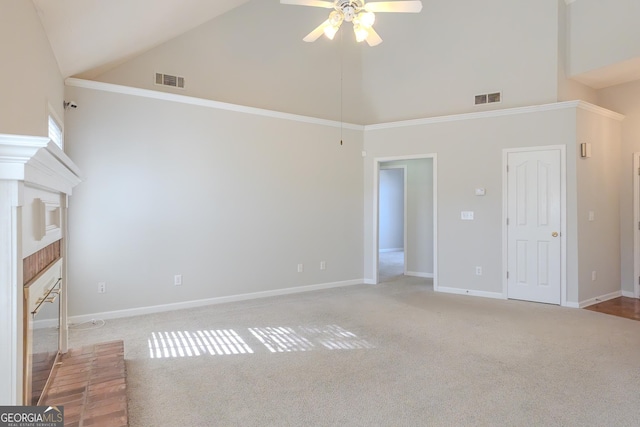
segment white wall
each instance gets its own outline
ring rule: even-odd
[[[339,128],[74,87],[67,87],[67,95],[81,106],[68,115],[67,150],[87,177],[72,199],[69,211],[69,303],[72,316],[311,285],[362,279],[362,131],[345,130],[341,147]],[[97,283],[106,281],[107,293],[97,294]],[[183,286],[173,286],[175,274],[183,274]],[[304,273],[297,273],[297,263],[304,263]],[[326,261],[326,270],[319,270],[320,261]]]
[[[581,0],[571,3],[567,8],[569,20],[568,37],[568,75],[577,76],[596,70],[603,69],[616,64],[635,60],[634,69],[638,72],[638,60],[640,60],[640,46],[637,42],[640,38],[640,3],[636,0]],[[625,77],[623,72],[619,77]]]
[[[0,98],[0,133],[42,136],[48,135],[48,103],[59,117],[63,118],[63,81],[53,53],[32,1],[0,0],[0,56],[2,63],[0,67],[0,80],[2,84],[2,94]]]
[[[576,111],[574,107],[539,111],[522,110],[520,114],[500,115],[481,118],[460,116],[458,120],[427,120],[396,127],[385,126],[371,127],[365,131],[365,150],[367,154],[365,165],[365,278],[371,280],[374,273],[372,246],[372,194],[375,158],[437,153],[437,178],[438,286],[472,294],[501,297],[504,270],[502,266],[502,152],[503,148],[555,145],[566,145],[568,158],[574,159],[576,135]],[[577,236],[572,232],[568,236],[569,251],[568,268],[568,301],[578,302],[577,273]],[[576,194],[575,160],[567,163],[568,194]],[[475,221],[461,221],[460,211],[475,211]],[[575,218],[576,201],[574,196],[568,199],[568,213]],[[484,197],[475,196],[474,190],[479,187],[487,189]],[[483,266],[483,276],[475,276],[475,266]]]
[[[404,250],[404,219],[405,215],[404,208],[404,178],[405,170],[401,168],[380,169],[379,180],[379,250],[383,251],[387,250]]]
[[[326,19],[329,12],[325,9],[284,5],[275,0],[262,0],[247,3],[108,72],[96,77],[99,81],[155,90],[166,91],[225,102],[328,119],[362,124],[360,45],[356,45],[352,32],[346,32],[341,43],[339,34],[333,42],[323,37],[314,43],[304,43],[301,38]],[[186,81],[184,90],[154,86],[154,72],[182,75]]]
[[[633,181],[634,177],[633,162],[633,153],[640,152],[640,80],[629,83],[615,86],[599,91],[599,97],[600,105],[625,115],[621,131],[622,142],[619,173],[620,185],[620,242],[622,290],[630,294],[634,293],[634,287],[637,280],[634,276],[634,254],[633,241],[635,226],[633,215]]]

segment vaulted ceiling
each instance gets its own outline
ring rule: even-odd
[[[63,77],[76,76],[91,78],[189,30],[198,26],[247,2],[248,0],[52,0],[33,0],[49,39]]]

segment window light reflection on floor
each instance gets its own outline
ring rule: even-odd
[[[292,328],[284,327],[267,327],[263,328],[249,328],[249,331],[268,349],[272,352],[308,351],[312,349],[314,345],[308,340],[295,332]]]
[[[148,340],[149,349],[151,358],[171,358],[200,356],[204,354],[217,355],[242,354],[253,353],[253,351],[235,331],[226,330],[201,330],[194,332],[183,331],[163,332],[153,332]]]
[[[320,349],[341,350],[371,349],[375,347],[367,341],[360,338],[355,334],[337,325],[328,325],[324,326],[301,326],[295,329],[291,327],[260,327],[248,328],[248,339],[254,339],[265,347],[270,353],[295,352],[302,352]],[[255,352],[234,329],[224,329],[216,330],[157,332],[153,332],[148,340],[150,357],[155,359],[170,358],[193,357],[207,355],[228,355],[251,354]]]
[[[323,327],[299,327],[302,333],[309,337],[313,337],[313,339],[326,348],[331,350],[350,349],[370,349],[375,347],[365,340],[357,338],[359,337],[353,333],[348,331],[337,325],[328,325]]]

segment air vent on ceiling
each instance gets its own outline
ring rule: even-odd
[[[500,103],[501,101],[501,92],[497,92],[493,93],[477,95],[475,97],[475,105],[480,105],[494,103]]]
[[[155,73],[155,84],[157,85],[166,86],[185,89],[184,88],[185,81],[184,77],[177,76],[160,73]]]

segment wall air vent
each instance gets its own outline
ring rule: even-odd
[[[501,92],[495,92],[493,93],[476,95],[474,105],[480,105],[494,103],[500,103],[501,101]]]
[[[171,87],[184,89],[185,85],[185,81],[184,77],[177,76],[160,73],[155,73],[155,84],[158,85]]]

